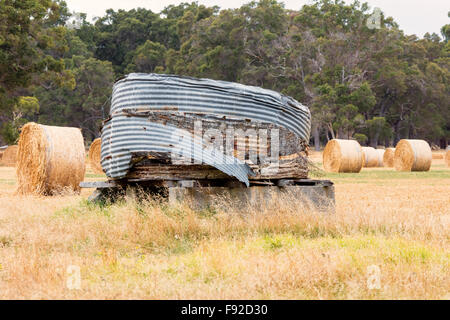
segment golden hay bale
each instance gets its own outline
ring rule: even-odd
[[[448,167],[450,167],[450,149],[447,149],[446,153],[445,154],[445,161]]]
[[[103,170],[101,164],[101,138],[98,138],[94,140],[90,146],[89,151],[89,162],[92,170],[96,173],[102,174]]]
[[[357,173],[360,172],[362,165],[362,156],[361,147],[357,141],[353,140],[349,140],[333,139],[328,142],[324,150],[323,155],[323,163],[325,171],[330,172],[353,172]]]
[[[32,123],[28,123],[22,128],[19,140],[18,163],[16,171],[18,179],[18,192],[24,194],[42,194],[46,195],[69,191],[80,191],[79,184],[83,179],[85,172],[85,156],[84,141],[80,129],[76,128],[48,126]]]
[[[13,145],[6,148],[3,153],[2,160],[2,164],[6,166],[15,166],[15,165],[17,161],[17,155],[18,147],[17,145]]]
[[[378,154],[376,150],[372,147],[362,147],[362,151],[363,167],[377,167],[378,165]]]
[[[376,166],[380,167],[383,167],[383,159],[385,151],[385,149],[376,149],[377,154],[378,158],[378,165]]]
[[[414,140],[402,139],[397,144],[394,156],[394,166],[397,171],[427,171],[430,169],[432,160],[432,154],[431,149],[429,145],[426,141],[422,140]]]
[[[387,148],[383,156],[383,163],[384,167],[394,167],[394,158],[395,148]]]

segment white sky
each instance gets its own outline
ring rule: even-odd
[[[415,34],[421,37],[427,32],[434,32],[440,35],[440,28],[444,25],[450,23],[450,20],[447,15],[450,10],[450,1],[446,0],[360,0],[360,2],[368,2],[371,8],[378,7],[388,16],[392,16],[404,31],[408,34]],[[115,10],[122,9],[128,10],[140,7],[149,9],[156,13],[160,12],[163,8],[171,4],[178,4],[182,2],[192,2],[192,0],[179,1],[175,0],[66,0],[69,8],[72,11],[87,13],[89,20],[96,16],[103,16],[107,8],[111,8]],[[198,3],[208,6],[218,5],[221,8],[238,8],[243,4],[251,1],[248,0],[198,0]],[[303,4],[307,4],[311,2],[310,0],[284,0],[286,8],[299,10]],[[344,0],[349,3],[353,0]]]

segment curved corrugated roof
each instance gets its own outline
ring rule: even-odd
[[[201,118],[202,114],[241,119],[274,124],[287,129],[305,141],[309,141],[311,121],[309,109],[292,98],[270,90],[229,82],[206,79],[198,79],[171,75],[149,74],[131,74],[115,83],[113,90],[110,120],[106,122],[102,131],[102,165],[108,177],[113,178],[124,178],[131,166],[131,152],[165,152],[169,153],[175,150],[183,150],[195,158],[193,148],[203,148],[202,159],[196,159],[213,166],[227,174],[235,177],[248,185],[248,175],[252,173],[249,167],[237,158],[227,159],[226,164],[219,162],[226,157],[217,150],[206,150],[205,144],[198,139],[192,139],[189,143],[185,141],[181,143],[174,138],[173,133],[178,129],[174,126],[151,122],[145,118],[133,116],[123,116],[127,111],[134,110],[153,112],[170,110],[174,112],[196,114]]]

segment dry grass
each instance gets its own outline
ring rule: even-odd
[[[17,159],[17,155],[18,147],[17,145],[12,145],[8,147],[3,151],[2,152],[0,159],[0,165],[5,166],[14,167],[16,163]]]
[[[337,215],[324,215],[306,211],[294,200],[281,199],[261,212],[240,213],[231,207],[225,213],[218,210],[192,211],[187,204],[171,208],[152,199],[139,203],[130,198],[125,202],[105,206],[91,205],[85,201],[91,190],[84,190],[80,196],[35,197],[14,195],[15,183],[14,168],[0,168],[0,299],[100,298],[193,299],[357,299],[434,299],[449,299],[450,287],[449,267],[450,193],[450,170],[437,162],[429,172],[405,173],[383,168],[365,169],[359,174],[329,174],[336,183]],[[71,290],[66,287],[68,265],[78,265],[81,271],[81,290]],[[380,289],[370,289],[367,284],[369,279],[368,268],[374,265],[380,268]],[[87,180],[99,178],[88,171]]]

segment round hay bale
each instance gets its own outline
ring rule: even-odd
[[[376,149],[377,154],[378,158],[378,165],[376,166],[380,167],[383,167],[383,159],[385,151],[384,149]]]
[[[383,158],[383,166],[386,167],[394,167],[394,158],[395,148],[387,148],[384,153]]]
[[[450,167],[450,150],[448,147],[447,150],[445,154],[445,161],[448,167]]]
[[[89,155],[89,161],[91,168],[95,173],[102,174],[104,173],[101,164],[101,138],[96,138],[91,144],[89,150],[88,157]]]
[[[426,141],[422,140],[414,140],[402,139],[397,144],[394,156],[394,166],[397,171],[427,171],[430,169],[432,160],[432,154],[431,149],[429,145]]]
[[[22,127],[19,140],[18,162],[16,171],[18,179],[18,192],[22,194],[34,194],[51,195],[58,194],[62,192],[79,192],[80,188],[79,183],[83,180],[85,172],[85,156],[84,141],[80,129],[76,128],[48,126],[32,123],[28,123]]]
[[[330,172],[352,172],[357,173],[361,171],[362,165],[362,156],[361,147],[356,140],[351,140],[331,139],[327,144],[324,150],[323,155],[323,163],[325,171]]]
[[[376,150],[372,147],[362,147],[362,151],[363,167],[377,167],[378,165],[378,154]]]
[[[17,155],[18,147],[17,145],[13,145],[6,148],[3,153],[2,160],[2,164],[6,166],[15,166],[15,165],[17,161]]]

